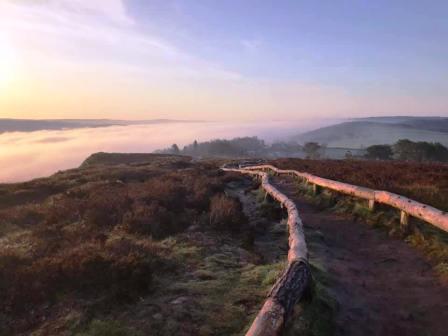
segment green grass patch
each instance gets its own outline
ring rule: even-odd
[[[75,336],[143,336],[143,334],[134,331],[128,328],[119,322],[110,320],[92,320],[85,332],[76,333]]]
[[[311,270],[313,277],[313,281],[311,286],[309,295],[303,300],[295,306],[293,315],[286,327],[285,336],[299,335],[308,336],[329,336],[334,334],[335,330],[335,318],[338,308],[338,303],[329,293],[327,286],[331,280],[330,276],[322,265],[315,263],[310,263]]]

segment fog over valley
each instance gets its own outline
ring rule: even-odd
[[[7,132],[0,134],[0,158],[2,165],[0,173],[0,182],[13,182],[27,180],[33,178],[46,176],[60,170],[77,167],[90,154],[101,151],[110,152],[151,152],[157,149],[164,148],[175,143],[182,146],[195,141],[204,141],[219,138],[228,138],[244,136],[258,136],[265,140],[270,141],[295,135],[300,132],[314,128],[326,123],[319,121],[304,121],[298,122],[284,122],[280,121],[240,123],[210,122],[173,122],[144,125],[115,126],[61,130],[45,130],[30,132]]]

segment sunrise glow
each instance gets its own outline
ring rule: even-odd
[[[448,336],[448,0],[0,0],[0,335],[222,336],[231,335],[260,336],[314,335],[325,336],[383,335],[388,336]]]
[[[0,36],[0,90],[7,90],[8,86],[14,79],[16,75],[16,59],[12,48],[5,39]]]
[[[0,28],[3,35],[0,39],[0,109],[2,117],[65,118],[114,118],[145,119],[159,117],[178,119],[236,120],[299,120],[303,118],[331,118],[376,115],[413,115],[417,114],[442,115],[448,106],[446,71],[446,44],[439,39],[445,34],[432,34],[438,22],[445,22],[441,8],[426,6],[427,16],[406,15],[393,6],[386,12],[378,2],[329,4],[288,1],[282,6],[272,6],[266,2],[256,6],[248,2],[228,1],[211,6],[182,1],[177,2],[125,0],[91,1],[72,0],[50,1],[4,1],[0,2]],[[374,22],[382,22],[380,31]],[[448,28],[441,23],[440,28],[447,32]],[[20,77],[17,63],[20,58]],[[414,13],[422,12],[415,8]]]

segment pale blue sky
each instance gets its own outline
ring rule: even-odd
[[[130,0],[127,4],[128,11],[140,24],[191,53],[248,76],[264,78],[293,79],[334,85],[358,86],[380,85],[403,86],[411,90],[434,84],[432,89],[447,88],[448,60],[448,1],[414,1],[364,1],[360,0],[324,1],[303,1],[299,0],[279,1],[232,0],[228,1],[158,1]]]
[[[35,2],[19,0],[7,2],[3,9],[4,29],[9,48],[16,51],[21,66],[26,68],[38,58],[53,60],[44,66],[55,73],[55,79],[47,74],[36,74],[45,81],[66,80],[74,94],[88,95],[91,102],[84,114],[78,113],[75,101],[68,104],[65,113],[86,116],[118,116],[130,104],[130,118],[161,116],[216,119],[242,118],[251,120],[257,115],[266,118],[297,119],[317,116],[321,118],[376,115],[448,115],[448,1],[384,1],[343,0],[339,1],[263,0],[188,0],[163,1],[139,0],[51,0]],[[87,78],[86,82],[97,82],[92,92],[84,92],[72,82],[80,73]],[[95,106],[93,100],[106,97],[109,91],[116,101],[110,105]],[[108,76],[107,85],[102,85],[93,69]],[[61,106],[50,106],[48,111],[61,111]],[[58,115],[64,112],[46,113],[42,104],[42,114]],[[27,110],[11,103],[22,113]],[[58,63],[70,62],[68,68]],[[119,90],[123,97],[114,97]],[[102,86],[106,89],[94,94]]]

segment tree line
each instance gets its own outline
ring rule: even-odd
[[[320,144],[316,142],[308,142],[302,145],[294,142],[278,142],[268,145],[263,140],[256,137],[241,137],[229,140],[219,139],[203,142],[194,141],[194,142],[181,148],[175,144],[168,148],[156,152],[161,153],[187,155],[197,157],[283,157],[294,156],[301,152],[302,157],[309,159],[318,159],[325,156],[326,145]],[[416,142],[406,139],[402,139],[391,145],[384,144],[368,146],[365,150],[366,154],[362,156],[354,155],[348,150],[345,156],[347,159],[398,160],[424,162],[448,162],[448,148],[439,143],[423,142]]]
[[[264,155],[268,147],[263,140],[256,137],[242,137],[229,140],[222,139],[218,139],[199,143],[196,139],[194,142],[180,149],[178,145],[174,144],[169,148],[158,151],[162,153],[177,154],[206,157],[221,156],[227,157],[250,156]]]
[[[425,162],[429,161],[448,162],[448,148],[439,143],[423,142],[425,141],[415,142],[408,139],[402,139],[391,145],[375,145],[367,147],[365,157],[369,159],[390,160],[394,159],[406,161],[410,161]]]

